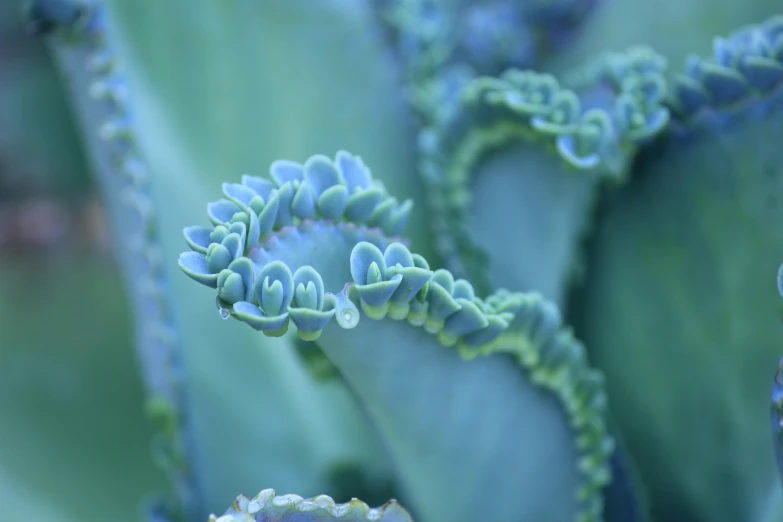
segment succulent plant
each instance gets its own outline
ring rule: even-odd
[[[770,223],[780,221],[783,171],[783,14],[772,0],[754,0],[744,8],[695,0],[628,19],[623,1],[401,0],[201,0],[74,1],[38,0],[29,5],[30,25],[45,36],[69,92],[87,155],[102,189],[138,327],[136,340],[150,415],[157,428],[154,454],[173,490],[146,513],[155,521],[281,521],[372,520],[416,522],[601,521],[771,522],[783,518],[780,372],[774,380],[781,306],[772,281],[783,251],[783,238]],[[654,32],[681,11],[688,11],[688,35]],[[692,45],[700,53],[719,29],[711,56],[684,58]],[[771,417],[763,408],[773,388]],[[252,499],[237,494],[264,489]]]

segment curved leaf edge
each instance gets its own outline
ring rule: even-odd
[[[604,489],[605,510],[604,517],[606,522],[653,522],[649,494],[633,455],[631,455],[624,440],[622,432],[616,422],[610,416],[609,429],[615,443],[615,449],[610,461],[612,480]]]
[[[716,37],[713,42],[713,54],[707,57],[691,55],[686,59],[685,70],[674,78],[667,103],[679,127],[690,128],[716,119],[721,120],[754,107],[763,111],[768,101],[778,98],[783,90],[783,15],[776,15],[760,23],[741,27],[724,38]]]
[[[412,205],[410,199],[400,203],[388,194],[380,181],[376,180],[360,158],[345,151],[339,151],[334,160],[322,155],[313,155],[303,164],[282,160],[271,163],[269,179],[247,175],[242,176],[241,183],[224,183],[222,187],[225,198],[207,204],[207,212],[212,225],[186,227],[183,232],[191,251],[180,254],[179,265],[190,278],[213,288],[226,284],[219,274],[230,265],[250,254],[251,250],[275,239],[278,234],[304,223],[328,222],[374,229],[388,237],[398,236],[407,223]]]
[[[389,232],[400,232],[410,209],[410,204],[397,205],[395,198],[374,199],[351,219],[352,201],[362,203],[375,185],[369,169],[363,168],[361,179],[350,174],[360,159],[340,150],[334,162],[322,155],[311,156],[303,165],[288,161],[275,161],[270,169],[273,181],[244,175],[242,184],[223,184],[223,192],[230,198],[207,204],[212,227],[189,227],[183,232],[192,251],[181,253],[179,267],[193,280],[217,290],[217,305],[223,318],[232,316],[269,336],[284,336],[292,322],[303,340],[314,341],[333,318],[344,329],[355,328],[361,316],[360,310],[373,319],[405,320],[437,336],[442,345],[458,347],[467,354],[493,339],[507,328],[519,296],[505,291],[497,292],[486,300],[479,299],[469,282],[455,279],[447,270],[432,271],[424,257],[412,253]],[[340,291],[326,292],[323,275],[307,264],[294,269],[268,255],[267,250],[282,243],[307,242],[335,230],[354,244],[350,256],[350,279]],[[314,191],[323,194],[319,199],[311,197]],[[342,193],[342,198],[322,196]]]
[[[138,341],[147,392],[146,410],[155,428],[153,459],[166,474],[175,491],[178,504],[166,507],[176,518],[199,510],[196,480],[189,465],[193,449],[186,430],[187,416],[180,347],[160,241],[156,228],[155,210],[149,190],[150,175],[144,158],[136,145],[130,100],[120,66],[109,42],[108,28],[100,2],[73,2],[66,0],[49,0],[29,3],[27,12],[32,30],[42,34],[50,34],[49,47],[70,88],[73,102],[78,110],[93,166],[105,193],[123,207],[117,210],[125,215],[124,222],[130,224],[126,241],[128,256],[122,263],[131,296],[136,302],[137,323],[145,325]]]
[[[576,494],[582,505],[581,517],[585,520],[601,520],[604,508],[603,489],[612,482],[611,460],[617,444],[608,431],[608,403],[603,374],[590,366],[584,346],[575,338],[571,329],[564,326],[561,315],[557,307],[537,293],[524,293],[522,297],[522,303],[516,313],[516,319],[511,329],[477,351],[482,355],[505,353],[512,356],[527,373],[532,383],[552,393],[563,406],[574,434],[576,448],[580,456],[578,467],[585,481]]]
[[[239,496],[223,516],[210,515],[208,522],[249,522],[253,520],[260,522],[272,518],[284,522],[294,515],[297,521],[311,520],[315,521],[339,520],[361,522],[413,522],[411,516],[399,502],[391,500],[379,508],[371,508],[365,503],[355,498],[348,503],[337,504],[330,496],[322,495],[307,499],[297,495],[277,495],[273,489],[265,489],[251,499],[243,495]],[[302,519],[301,515],[310,515]]]
[[[404,321],[433,335],[441,345],[455,348],[464,360],[499,352],[510,353],[530,374],[533,383],[554,393],[565,409],[581,459],[578,466],[585,480],[576,494],[586,514],[595,520],[603,508],[601,490],[610,480],[609,459],[615,446],[606,426],[606,399],[602,374],[590,368],[582,345],[563,326],[558,308],[537,294],[524,294],[498,290],[485,299],[478,298],[470,282],[455,278],[447,269],[431,270],[427,261],[377,228],[344,220],[304,219],[293,202],[300,191],[307,192],[307,176],[301,177],[284,213],[292,218],[253,248],[246,248],[256,237],[247,237],[245,224],[264,212],[266,207],[245,205],[238,200],[232,202],[235,208],[220,211],[234,221],[219,221],[214,204],[209,205],[214,228],[195,235],[189,227],[185,232],[192,251],[180,255],[180,268],[194,280],[218,290],[217,305],[223,318],[233,317],[270,336],[284,335],[292,323],[302,339],[315,341],[332,318],[345,330],[358,326],[362,313],[372,320]],[[352,245],[350,257],[350,278],[337,293],[326,292],[323,275],[307,264],[294,269],[275,257],[273,250],[333,239],[335,233]],[[345,185],[338,176],[327,190]],[[314,157],[324,161],[325,156],[315,156],[306,162],[303,173]],[[354,157],[342,150],[337,157]],[[270,188],[269,202],[277,197]],[[294,165],[290,162],[277,162],[273,165]],[[507,332],[513,320],[514,330]],[[332,168],[341,169],[336,161]]]
[[[636,47],[622,53],[607,54],[590,69],[590,74],[583,74],[583,84],[576,91],[562,86],[554,76],[529,70],[509,69],[498,78],[480,77],[467,80],[461,89],[457,105],[448,116],[421,131],[419,141],[421,156],[419,170],[428,188],[428,203],[434,217],[432,221],[438,249],[448,268],[458,274],[470,274],[480,288],[491,287],[483,274],[488,273],[487,256],[471,238],[466,216],[471,204],[470,183],[477,165],[489,151],[513,144],[528,144],[551,156],[569,172],[594,175],[599,179],[616,180],[624,178],[630,160],[640,145],[662,132],[669,123],[669,113],[662,105],[666,90],[663,74],[666,61],[648,48]],[[609,89],[612,93],[612,107],[583,109],[580,98],[593,89]]]

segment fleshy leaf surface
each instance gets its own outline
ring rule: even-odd
[[[779,477],[769,453],[768,413],[757,406],[762,397],[769,397],[769,370],[780,357],[774,340],[780,336],[774,310],[783,311],[769,280],[778,268],[783,239],[772,224],[782,221],[783,157],[777,136],[783,135],[783,81],[772,88],[752,72],[762,58],[771,61],[766,43],[777,41],[783,22],[779,17],[741,30],[718,42],[712,57],[689,60],[671,92],[672,123],[664,137],[641,156],[636,175],[628,186],[608,202],[595,229],[584,300],[579,303],[583,319],[582,332],[597,366],[605,370],[614,413],[648,487],[654,517],[670,520],[708,521],[763,520],[781,506]],[[737,99],[736,78],[746,86],[743,96]],[[630,387],[656,393],[627,393]],[[783,67],[779,59],[764,70]],[[693,417],[698,417],[699,430],[692,430]],[[725,60],[728,50],[737,60]]]
[[[268,284],[248,302],[233,304],[217,299],[221,310],[272,337],[281,327],[295,329],[302,338],[318,343],[368,410],[390,450],[408,502],[422,520],[497,521],[521,519],[598,520],[602,510],[601,488],[609,481],[608,460],[614,446],[606,431],[603,380],[587,363],[583,347],[563,328],[557,307],[535,295],[499,291],[485,299],[478,298],[472,286],[445,270],[433,270],[422,256],[414,254],[388,233],[400,231],[411,206],[386,194],[366,222],[315,217],[290,203],[308,187],[303,183],[295,186],[287,209],[275,206],[281,226],[247,252],[258,274],[277,271],[278,291]],[[285,295],[296,294],[288,308],[288,322],[264,324],[253,317],[283,317],[276,295]],[[193,253],[183,253],[180,264],[187,275],[201,283],[201,274],[190,274],[187,259]],[[293,184],[288,180],[272,192],[271,201]],[[333,176],[333,187],[346,183],[345,176]],[[504,498],[508,501],[487,503],[485,498]],[[514,330],[508,327],[517,316]]]

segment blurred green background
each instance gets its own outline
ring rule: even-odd
[[[114,522],[133,520],[143,507],[139,501],[165,489],[163,477],[150,460],[151,427],[143,411],[143,392],[132,344],[132,322],[120,272],[111,253],[103,209],[86,167],[65,95],[42,42],[28,33],[17,2],[0,2],[0,503],[3,520],[35,520],[39,522],[110,519]]]

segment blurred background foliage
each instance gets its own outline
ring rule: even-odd
[[[35,520],[53,522],[72,520],[103,520],[109,512],[115,521],[132,520],[141,508],[138,501],[166,488],[162,476],[150,458],[151,427],[144,413],[143,390],[133,349],[131,312],[119,270],[110,252],[103,211],[85,161],[64,91],[42,41],[29,35],[18,2],[0,2],[0,275],[0,503],[3,520]],[[67,516],[56,508],[67,503],[70,509]]]

